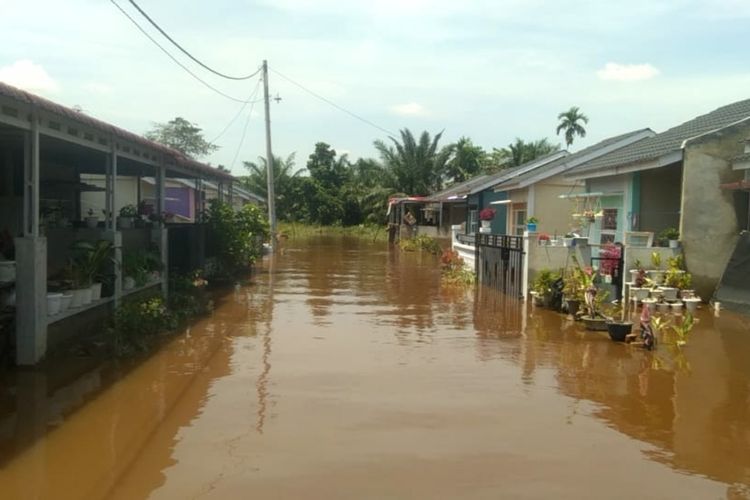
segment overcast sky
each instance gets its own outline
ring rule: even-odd
[[[237,74],[253,72],[265,58],[273,68],[326,98],[387,130],[442,131],[447,142],[465,135],[487,149],[505,146],[514,139],[555,138],[556,114],[576,104],[590,117],[587,138],[574,143],[573,150],[633,128],[651,127],[657,132],[722,105],[750,97],[749,0],[632,0],[626,1],[446,0],[213,0],[209,2],[139,0],[139,4],[176,39],[198,57],[222,72]],[[242,106],[210,92],[178,67],[135,28],[108,0],[0,0],[0,80],[16,85],[141,134],[152,125],[180,115],[202,126],[209,141],[220,133]],[[352,157],[374,156],[373,141],[388,134],[356,120],[271,73],[271,92],[283,99],[272,107],[274,153],[285,156],[296,151],[300,167],[319,140]],[[218,142],[222,149],[205,160],[230,166],[235,174],[243,173],[241,162],[264,154],[262,104],[257,104],[248,122],[249,104]],[[213,76],[181,57],[194,72],[227,94],[247,99],[257,81],[231,82]],[[138,16],[126,0],[116,0],[134,16]],[[246,122],[245,142],[239,148]]]

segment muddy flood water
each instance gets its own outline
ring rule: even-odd
[[[281,254],[263,263],[252,283],[222,297],[212,317],[203,318],[149,357],[129,364],[101,363],[82,356],[43,371],[20,371],[5,375],[0,386],[0,499],[128,499],[255,498],[259,499],[508,498],[628,498],[731,499],[750,498],[750,319],[724,312],[718,317],[704,309],[682,360],[662,350],[656,355],[610,341],[605,334],[584,332],[581,326],[555,313],[526,307],[487,290],[465,292],[442,288],[435,258],[386,250],[385,245],[338,237],[324,237],[286,244]]]

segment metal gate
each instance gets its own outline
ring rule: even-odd
[[[523,260],[525,254],[523,250],[523,237],[517,236],[484,234],[478,233],[475,238],[476,246],[476,274],[480,285],[488,286],[514,297],[523,297]]]

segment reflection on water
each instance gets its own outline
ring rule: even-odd
[[[441,287],[435,258],[418,254],[405,254],[359,240],[325,237],[287,245],[280,254],[265,262],[250,286],[238,288],[221,299],[213,316],[201,320],[150,357],[123,365],[79,357],[43,370],[8,373],[0,390],[0,490],[5,498],[169,498],[215,497],[336,498],[362,497],[496,498],[502,496],[599,498],[604,496],[707,497],[744,498],[750,473],[750,320],[727,313],[718,318],[702,312],[686,352],[691,371],[655,368],[653,354],[612,342],[603,334],[586,332],[566,317],[526,306],[487,289],[469,290]]]

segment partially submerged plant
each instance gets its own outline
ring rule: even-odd
[[[657,270],[661,269],[661,265],[662,261],[661,258],[661,254],[657,251],[655,251],[651,253],[651,262],[655,270]]]

